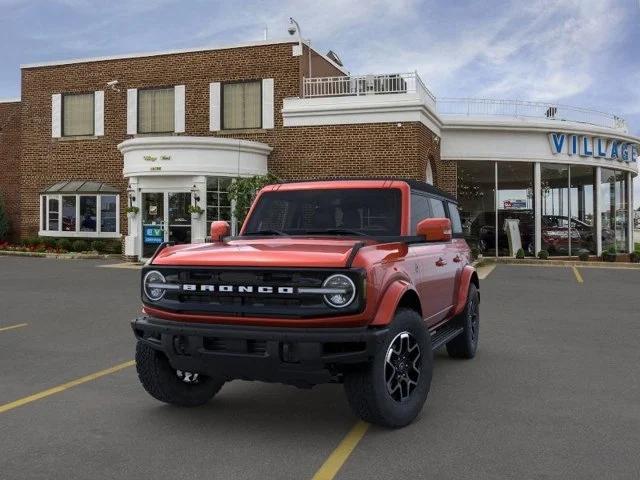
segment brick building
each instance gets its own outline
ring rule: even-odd
[[[620,145],[628,155],[628,161],[616,162],[612,185],[621,180],[621,204],[610,212],[632,203],[630,181],[636,170],[637,138],[628,135],[625,125],[589,124],[555,114],[535,112],[530,118],[493,111],[491,105],[451,99],[436,99],[415,73],[351,76],[335,57],[325,56],[294,40],[261,42],[217,48],[131,55],[23,65],[21,101],[0,103],[0,187],[17,238],[33,235],[78,238],[123,238],[125,255],[146,258],[160,240],[202,241],[212,220],[232,218],[226,189],[234,177],[272,173],[286,180],[333,177],[394,176],[425,180],[461,198],[471,238],[488,251],[500,252],[503,241],[496,227],[505,200],[530,216],[536,232],[521,239],[535,252],[545,244],[542,228],[544,208],[539,179],[542,164],[559,160],[548,148],[547,135],[560,129],[566,135],[589,136],[592,147],[599,137]],[[500,186],[497,179],[498,161],[502,167],[529,165]],[[587,160],[592,169],[592,186],[600,169],[612,166],[606,155]],[[597,202],[591,202],[591,226],[595,237],[603,238],[604,217],[595,220]],[[489,220],[477,221],[486,213],[493,216],[493,248],[480,232]],[[464,197],[471,191],[493,196],[492,207],[481,206],[477,197]],[[562,161],[568,165],[585,157],[566,153]],[[189,215],[189,204],[204,208],[204,215]],[[551,209],[546,214],[566,217],[573,214]],[[139,213],[126,215],[127,206],[138,207]],[[603,249],[601,241],[593,245],[594,253]]]

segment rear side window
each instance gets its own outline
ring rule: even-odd
[[[411,234],[415,235],[417,228],[417,224],[422,220],[431,216],[430,211],[428,199],[426,196],[418,194],[412,193],[411,196]]]
[[[452,203],[448,203],[449,217],[451,221],[452,227],[452,232],[455,236],[455,234],[462,234],[462,225],[460,216],[459,211],[456,205]]]
[[[429,198],[430,205],[433,218],[446,218],[446,215],[443,201],[433,198]]]

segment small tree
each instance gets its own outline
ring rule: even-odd
[[[0,241],[5,241],[8,237],[10,228],[10,224],[8,216],[6,212],[4,203],[3,198],[0,191]]]
[[[266,185],[279,182],[279,180],[274,174],[269,174],[250,177],[240,177],[235,179],[228,188],[228,197],[234,204],[234,215],[239,224],[242,224],[258,191]]]

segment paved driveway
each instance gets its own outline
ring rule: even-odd
[[[180,409],[160,404],[144,393],[131,366],[134,344],[128,322],[138,311],[138,270],[97,267],[101,262],[0,257],[0,478],[5,479],[273,479],[311,479],[334,453],[334,461],[347,460],[334,478],[344,479],[435,478],[511,478],[640,479],[640,270],[579,268],[581,284],[571,268],[498,266],[481,285],[482,303],[480,350],[474,361],[454,361],[439,352],[431,391],[424,412],[412,426],[394,432],[370,426],[361,441],[347,435],[357,423],[349,409],[340,386],[330,385],[302,391],[292,387],[235,381],[227,385],[206,408]],[[339,444],[346,436],[351,445]]]

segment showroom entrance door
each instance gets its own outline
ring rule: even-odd
[[[178,243],[191,243],[191,218],[188,209],[191,202],[191,192],[142,192],[142,233],[141,237],[142,245],[142,257],[147,258],[151,257],[159,245],[166,241]]]

